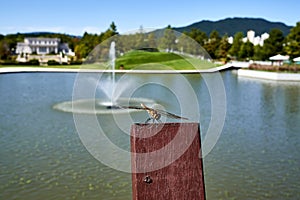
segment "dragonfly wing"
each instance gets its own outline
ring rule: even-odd
[[[183,119],[188,120],[188,118],[182,117],[169,112],[161,110],[156,110],[157,112],[167,117],[177,119]]]
[[[156,112],[162,115],[170,118],[179,119],[183,119],[188,120],[188,118],[182,117],[171,113],[163,110],[155,109],[150,108],[145,106],[144,107],[132,106],[117,106],[123,109],[130,109],[145,110],[149,112],[150,110],[150,112],[154,112],[154,113]]]
[[[141,107],[135,106],[117,106],[123,109],[133,109],[144,110],[146,109]]]

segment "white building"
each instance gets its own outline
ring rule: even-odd
[[[66,54],[73,53],[66,43],[61,43],[59,38],[25,38],[24,41],[25,42],[17,43],[16,52],[18,54],[36,54],[40,55],[51,54],[57,54],[60,52],[62,52]]]
[[[63,53],[65,57],[71,56],[75,56],[75,54],[69,47],[67,43],[61,43],[61,40],[58,38],[26,38],[25,37],[24,42],[21,42],[17,43],[16,50],[16,54],[18,54],[17,61],[22,62],[26,62],[32,59],[38,59],[41,61],[46,59],[47,61],[47,56],[49,57],[49,59],[55,57],[56,54],[57,58],[58,59],[53,59],[60,62],[64,62],[62,58],[61,58]],[[51,56],[48,55],[46,54],[51,54]]]
[[[267,33],[265,33],[261,35],[261,39],[259,44],[260,44],[262,47],[264,43],[264,39],[265,40],[269,38],[269,34]]]
[[[256,46],[257,45],[263,46],[264,42],[264,40],[265,40],[269,38],[269,34],[267,33],[262,34],[261,36],[256,36],[255,38],[255,32],[253,30],[249,30],[247,33],[247,37],[243,38],[242,40],[244,43],[248,41],[252,43],[252,44]]]
[[[249,30],[247,33],[247,39],[252,43],[254,43],[255,33],[253,30]]]
[[[260,44],[261,42],[261,37],[260,36],[256,36],[253,41],[253,45],[255,46]],[[261,46],[262,46],[262,45],[261,44]]]
[[[228,38],[228,43],[232,44],[233,42],[233,37],[231,36],[229,37]]]

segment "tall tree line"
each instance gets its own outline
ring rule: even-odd
[[[234,35],[232,45],[228,41],[228,35],[221,36],[217,31],[213,31],[208,35],[204,32],[198,29],[193,29],[189,32],[185,32],[177,39],[170,25],[165,30],[163,35],[159,41],[154,33],[145,34],[142,29],[142,27],[138,33],[121,36],[125,38],[120,44],[120,49],[122,48],[124,52],[130,50],[125,48],[127,47],[139,49],[140,48],[149,46],[150,47],[158,47],[170,51],[174,50],[181,51],[188,53],[196,54],[199,49],[193,42],[189,42],[191,38],[207,51],[211,58],[215,60],[227,61],[231,59],[240,60],[248,60],[252,59],[257,60],[268,60],[269,57],[278,54],[286,54],[293,58],[300,56],[300,22],[298,22],[295,27],[292,28],[289,34],[285,37],[280,29],[272,29],[269,33],[269,38],[265,40],[263,46],[258,45],[254,46],[250,41],[244,42],[242,41],[244,37],[243,33],[239,32]],[[117,27],[113,21],[107,30],[98,34],[92,34],[85,32],[82,37],[76,37],[63,34],[52,34],[46,33],[38,35],[38,37],[55,37],[60,38],[62,42],[68,43],[70,48],[75,51],[78,60],[86,58],[89,54],[97,45],[111,37],[118,34]],[[18,42],[23,42],[25,37],[37,37],[36,35],[24,34],[17,33],[19,34],[5,35],[6,36],[0,34],[0,61],[12,59],[15,59],[13,52]]]
[[[269,33],[269,38],[265,40],[263,46],[258,45],[254,46],[250,41],[243,42],[244,34],[241,32],[236,33],[233,38],[233,43],[229,45],[228,38],[228,34],[221,37],[217,31],[212,31],[208,37],[206,33],[198,29],[193,29],[189,32],[185,32],[185,34],[192,38],[200,44],[208,52],[212,59],[223,60],[225,61],[230,59],[243,60],[248,60],[252,59],[259,60],[268,60],[269,57],[278,54],[286,54],[293,58],[300,56],[300,22],[298,22],[295,27],[292,28],[289,34],[285,37],[282,31],[278,29],[272,29]]]

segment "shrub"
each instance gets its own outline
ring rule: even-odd
[[[29,61],[25,64],[34,65],[39,65],[39,60],[35,59],[33,59]]]
[[[81,65],[83,62],[79,60],[74,60],[70,62],[70,65]]]
[[[55,60],[50,60],[46,63],[49,65],[60,65],[60,63]]]
[[[269,65],[251,64],[249,67],[249,69],[256,70],[270,71],[274,71],[285,72],[283,71],[290,72],[299,72],[300,70],[300,68],[295,65],[283,65],[279,66]]]

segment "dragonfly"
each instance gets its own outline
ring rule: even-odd
[[[177,119],[181,119],[188,120],[188,118],[176,115],[166,111],[152,108],[146,106],[146,105],[142,103],[139,105],[141,105],[140,107],[136,106],[120,106],[120,108],[127,109],[131,109],[144,110],[148,112],[149,116],[149,117],[145,122],[146,124],[150,121],[152,120],[153,124],[155,121],[160,122],[161,122],[160,118],[163,116],[170,118]]]

